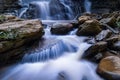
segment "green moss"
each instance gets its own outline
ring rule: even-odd
[[[16,39],[18,35],[17,31],[15,29],[11,29],[9,27],[6,31],[2,31],[1,29],[0,34],[0,39]]]

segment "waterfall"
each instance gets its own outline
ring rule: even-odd
[[[84,5],[86,12],[91,13],[91,4],[92,4],[89,0],[85,0]]]
[[[89,46],[89,44],[85,43],[81,43],[79,46],[78,52],[71,53],[69,52],[65,52],[67,53],[57,59],[46,61],[48,62],[44,62],[28,63],[20,64],[16,66],[17,65],[9,67],[5,69],[6,71],[7,72],[1,71],[2,77],[0,74],[0,79],[3,80],[10,80],[8,79],[17,80],[28,80],[26,79],[31,80],[94,80],[92,79],[97,80],[103,80],[96,74],[95,69],[96,71],[96,65],[92,63],[82,60],[80,61],[78,60],[78,56],[84,53],[84,52]],[[88,46],[85,47],[85,45],[86,45]],[[89,70],[89,74],[88,72]],[[84,48],[83,46],[84,45]]]
[[[3,80],[94,80],[102,80],[96,73],[96,69],[97,65],[81,59],[81,58],[84,53],[84,52],[92,45],[85,42],[84,41],[89,38],[85,37],[79,37],[73,34],[71,35],[58,36],[49,34],[49,28],[48,28],[44,31],[48,31],[48,32],[44,37],[45,39],[39,43],[36,44],[39,46],[33,46],[34,49],[29,49],[31,50],[27,52],[23,58],[22,63],[21,62],[15,65],[10,66],[6,67],[1,70],[0,71],[0,79]],[[47,44],[46,46],[41,46],[44,45]],[[46,41],[47,40],[49,41]]]
[[[81,42],[77,36],[60,36],[56,39],[57,40],[53,42],[55,43],[49,45],[45,48],[43,49],[42,47],[42,50],[32,51],[32,53],[27,54],[24,56],[22,61],[25,62],[36,62],[43,61],[47,61],[51,59],[55,59],[64,54],[64,52],[73,52],[77,51],[78,47],[78,43],[80,43]],[[80,39],[83,40],[84,40],[84,36],[83,38]]]
[[[40,18],[42,20],[53,20],[51,19],[56,20],[69,20],[74,19],[74,15],[73,11],[70,6],[71,3],[67,4],[66,4],[64,0],[56,1],[52,0],[54,1],[50,0],[52,1],[48,0],[45,0],[41,1],[37,0],[33,1],[34,0],[22,0],[23,6],[28,6],[26,10],[26,8],[21,9],[20,12],[19,17],[26,18],[28,17],[29,18]],[[27,15],[24,17],[25,13]]]

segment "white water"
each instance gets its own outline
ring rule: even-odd
[[[54,60],[50,60],[46,62],[29,63],[20,64],[16,66],[11,67],[7,69],[8,68],[4,69],[7,71],[5,73],[4,70],[0,73],[4,73],[0,77],[1,80],[103,80],[98,76],[97,76],[95,71],[96,67],[96,65],[86,61],[80,60],[79,62],[80,56],[81,58],[80,54],[81,56],[84,52],[90,45],[86,43],[82,43],[79,45],[79,49],[78,52],[74,53],[66,53],[62,56],[59,58]],[[61,75],[65,78],[63,79],[59,79],[63,77],[59,76]],[[79,59],[78,58],[79,56]]]
[[[84,4],[86,12],[89,13],[91,13],[91,6],[92,4],[89,0],[85,0]]]
[[[33,3],[37,6],[38,12],[37,14],[39,19],[40,18],[42,20],[50,20],[51,19],[50,16],[49,1],[37,1]]]

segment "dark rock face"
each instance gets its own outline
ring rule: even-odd
[[[120,3],[120,0],[91,0],[92,4],[92,13],[101,13],[99,14],[104,13],[109,13],[111,11],[115,11],[120,9],[120,5],[119,7]]]
[[[53,34],[64,35],[69,33],[69,30],[70,32],[73,28],[73,25],[70,23],[57,23],[53,24],[53,26],[51,28],[51,33]]]
[[[98,21],[93,19],[94,20],[89,20],[85,21],[82,25],[81,24],[76,34],[79,36],[94,36],[101,32],[101,30],[100,25]]]
[[[21,6],[20,4],[19,6],[19,0],[0,0],[0,13],[15,13],[16,14],[18,12],[14,12],[22,7]]]
[[[116,56],[108,56],[110,57],[103,58],[100,63],[98,67],[97,72],[106,79],[109,80],[119,80],[120,78],[120,58]]]

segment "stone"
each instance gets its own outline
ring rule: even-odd
[[[111,17],[109,18],[104,18],[100,20],[100,23],[107,24],[111,27],[114,27],[112,28],[116,27],[116,18],[115,17]]]
[[[113,45],[112,49],[116,51],[120,51],[120,40],[116,42],[113,44]]]
[[[119,37],[120,39],[120,35],[115,35],[107,39],[106,40],[107,44],[109,49],[113,49],[113,45],[118,41],[120,40]]]
[[[23,21],[9,22],[1,24],[0,25],[0,63],[3,63],[3,59],[5,61],[9,61],[7,60],[12,58],[10,57],[16,55],[18,54],[17,53],[12,53],[14,52],[18,52],[16,51],[13,50],[17,50],[19,51],[20,46],[21,47],[24,46],[29,43],[30,45],[30,41],[31,42],[42,37],[44,33],[44,31],[42,25],[40,21],[36,19],[37,20],[25,20]],[[21,52],[23,52],[24,51],[20,51]],[[20,53],[19,53],[18,55],[20,55]],[[21,53],[21,55],[22,54],[24,53]],[[10,56],[7,56],[8,55]]]
[[[116,56],[109,56],[104,58],[100,61],[100,62],[98,66],[97,72],[103,77],[108,80],[119,80],[120,78],[120,57]]]
[[[69,33],[73,28],[73,25],[70,23],[54,23],[52,27],[51,26],[51,30],[50,30],[52,34],[60,35],[64,35]]]
[[[82,25],[80,25],[76,34],[79,36],[94,36],[101,32],[101,30],[100,25],[98,21],[93,19],[94,20],[89,20],[85,21]]]
[[[85,15],[81,16],[78,18],[78,23],[81,24],[82,24],[86,21],[91,19],[91,17],[89,16],[83,16]]]
[[[103,52],[107,50],[107,42],[100,41],[102,42],[98,42],[94,44],[85,51],[83,55],[83,58],[90,59],[91,59],[99,53]]]
[[[98,41],[101,41],[106,39],[110,37],[112,34],[113,33],[109,30],[102,30],[96,37],[97,42]]]

